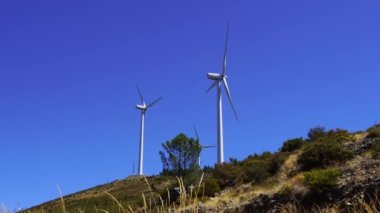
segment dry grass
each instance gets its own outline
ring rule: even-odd
[[[290,171],[294,171],[294,170],[298,169],[298,167],[297,160],[302,151],[298,150],[293,154],[289,155],[288,159],[285,161],[283,165],[280,169],[280,171],[284,172],[284,174],[289,174]]]
[[[178,183],[179,187],[179,197],[178,204],[174,203],[171,205],[170,197],[170,193],[168,188],[166,185],[166,189],[168,194],[168,199],[165,203],[163,199],[159,193],[153,191],[148,180],[144,177],[145,181],[149,188],[150,199],[149,205],[148,205],[146,197],[144,193],[142,193],[142,198],[144,206],[143,207],[142,212],[155,212],[160,213],[173,211],[176,212],[184,212],[184,211],[192,213],[192,212],[197,213],[198,211],[198,206],[199,202],[198,195],[202,185],[203,177],[203,173],[197,187],[194,192],[187,192],[187,191],[182,178],[177,178]],[[128,205],[126,209],[115,197],[108,193],[108,194],[112,199],[120,208],[123,213],[132,212],[130,213],[136,212],[140,212],[139,209],[134,210]],[[100,210],[103,212],[108,213],[108,211]]]
[[[355,141],[360,141],[366,138],[368,134],[367,132],[357,132],[359,133],[354,133],[352,136]]]
[[[251,189],[254,187],[249,184],[245,184],[229,190],[228,189],[223,191],[217,196],[209,199],[202,202],[202,206],[208,209],[211,208],[222,208],[222,207],[227,205],[230,207],[237,207],[241,205],[243,203],[247,203],[250,199],[251,198],[257,196],[256,192]]]
[[[64,196],[65,207],[67,211],[71,213],[80,212],[96,212],[95,207],[96,206],[98,210],[106,210],[112,212],[118,212],[118,206],[105,192],[109,193],[116,198],[127,208],[128,205],[141,211],[140,207],[144,204],[141,196],[143,192],[146,197],[147,206],[154,206],[154,201],[151,197],[151,190],[161,192],[165,190],[165,185],[171,185],[177,183],[174,177],[163,177],[157,176],[151,177],[147,177],[147,180],[152,184],[148,186],[143,176],[131,176],[125,179],[114,181],[108,184],[100,185],[93,187],[93,188],[81,191],[74,194]],[[56,209],[61,209],[61,198],[59,198],[31,208],[21,212],[26,213],[41,213],[43,207],[45,212],[57,212]],[[160,202],[156,192],[155,194],[155,202]],[[152,185],[151,189],[148,188]]]
[[[152,188],[148,180],[144,177],[146,183],[149,189],[149,193],[142,193],[141,198],[143,202],[143,207],[135,209],[128,205],[123,205],[115,196],[110,193],[106,191],[104,192],[115,204],[118,208],[118,212],[122,213],[147,212],[155,212],[159,213],[170,212],[181,212],[198,213],[198,208],[199,200],[198,195],[202,185],[203,177],[203,173],[197,186],[194,190],[194,192],[187,192],[182,178],[177,178],[178,183],[180,191],[178,203],[171,204],[170,199],[170,195],[168,187],[166,186],[169,201],[168,199],[166,203],[160,195],[160,194],[152,190]],[[95,207],[86,211],[82,209],[78,209],[75,211],[68,211],[66,207],[65,201],[62,195],[61,191],[59,187],[57,187],[59,192],[61,196],[59,200],[61,205],[57,206],[56,211],[60,213],[82,213],[86,212],[105,213],[110,213],[115,212]],[[2,204],[0,207],[0,213],[10,213]],[[45,212],[42,208],[38,211],[33,211],[36,212],[43,213]]]

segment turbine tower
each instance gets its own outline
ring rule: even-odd
[[[231,97],[230,91],[227,83],[226,66],[226,59],[228,39],[229,29],[229,24],[227,24],[224,53],[222,65],[222,72],[220,73],[208,73],[207,75],[208,79],[212,80],[215,82],[208,88],[207,92],[211,90],[212,88],[216,87],[217,89],[217,150],[217,163],[219,164],[224,162],[223,132],[222,109],[222,85],[223,83],[228,98],[233,111],[237,121],[238,117],[234,106]]]
[[[139,157],[138,174],[139,175],[143,175],[143,155],[144,137],[144,126],[145,114],[147,110],[163,98],[161,97],[149,104],[145,104],[145,102],[142,95],[140,90],[139,87],[137,87],[138,93],[140,97],[141,101],[141,105],[137,104],[136,107],[137,109],[141,111],[141,117],[140,136]]]
[[[194,129],[196,136],[196,137],[198,141],[199,142],[202,149],[211,148],[217,147],[214,145],[202,145],[200,142],[200,138],[197,131],[196,127],[194,125]],[[199,154],[198,161],[199,167],[201,167],[201,158]]]

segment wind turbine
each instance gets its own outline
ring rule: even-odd
[[[197,131],[196,127],[194,125],[194,129],[196,136],[196,137],[198,141],[199,142],[202,149],[209,148],[213,148],[217,146],[213,145],[202,145],[200,142],[200,138]],[[201,159],[199,154],[198,161],[199,167],[201,167]]]
[[[149,104],[145,104],[145,102],[142,95],[140,90],[139,87],[137,87],[138,93],[140,97],[142,103],[136,105],[136,108],[141,111],[141,118],[140,137],[139,158],[138,173],[138,175],[142,175],[143,171],[143,156],[144,130],[144,124],[145,114],[147,110],[163,98],[161,97]]]
[[[231,97],[230,91],[227,83],[226,66],[226,59],[228,39],[229,29],[229,24],[227,24],[224,53],[222,65],[222,72],[220,73],[208,73],[207,75],[208,79],[212,80],[215,82],[208,88],[207,92],[211,90],[212,88],[216,87],[217,89],[217,150],[217,163],[219,164],[224,162],[224,157],[223,136],[223,132],[222,109],[222,96],[221,91],[222,85],[223,83],[228,98],[233,111],[237,121],[238,117],[234,106]]]

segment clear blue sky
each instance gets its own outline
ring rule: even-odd
[[[252,153],[278,149],[284,140],[295,137],[305,136],[309,128],[320,125],[330,128],[342,127],[352,131],[365,129],[379,120],[380,98],[380,4],[378,0],[357,1],[164,1],[0,1],[0,201],[10,208],[31,206],[58,197],[57,183],[66,194],[131,175],[133,161],[137,162],[140,115],[135,106],[139,101],[135,85],[139,85],[148,102],[162,95],[164,99],[147,113],[146,124],[145,175],[158,174],[162,168],[158,153],[162,143],[181,132],[193,136],[193,125],[197,126],[203,144],[216,143],[216,92],[204,93],[211,83],[206,77],[206,72],[220,72],[226,23],[229,18],[231,24],[227,71],[231,91],[240,119],[236,121],[224,95],[225,158],[234,157],[241,159]],[[201,155],[205,164],[212,165],[216,160],[216,150],[207,150]]]

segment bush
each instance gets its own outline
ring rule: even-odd
[[[264,167],[262,162],[258,161],[256,163],[252,163],[249,167],[246,168],[246,176],[247,174],[245,181],[246,182],[254,181],[255,183],[259,183],[270,176],[270,174]]]
[[[287,154],[279,153],[274,153],[267,162],[267,166],[268,172],[272,175],[276,174],[277,172],[281,167],[285,161],[287,156],[288,156]]]
[[[261,182],[267,178],[273,175],[277,172],[284,162],[285,161],[285,157],[283,153],[277,153],[273,154],[269,152],[264,152],[263,154],[259,155],[255,154],[254,156],[251,156],[246,159],[242,162],[244,170],[246,175],[245,178],[245,182],[248,182],[253,181],[257,183]]]
[[[305,173],[304,177],[303,184],[309,188],[311,192],[313,192],[322,193],[331,188],[336,186],[338,181],[338,178],[341,173],[338,169],[328,168],[330,169],[318,169]]]
[[[188,171],[186,175],[185,175],[183,179],[185,186],[196,185],[198,184],[202,175],[202,171],[198,168],[194,168],[194,169]]]
[[[376,124],[378,125],[375,125],[371,127],[367,130],[368,133],[367,138],[376,138],[380,137],[380,124]]]
[[[302,146],[304,142],[303,138],[293,138],[295,139],[290,139],[284,142],[280,150],[282,152],[291,152],[296,150],[302,147]]]
[[[212,177],[208,177],[204,182],[204,189],[202,186],[199,192],[199,196],[201,192],[205,196],[211,197],[215,196],[215,194],[220,192],[221,190],[221,189],[216,179]]]
[[[333,140],[337,142],[352,141],[354,141],[354,137],[350,135],[350,134],[347,130],[336,128],[338,129],[333,130],[329,130],[327,133],[326,138],[328,140]]]
[[[239,165],[235,165],[232,163],[222,163],[224,164],[219,164],[215,165],[215,169],[213,171],[213,175],[216,180],[221,187],[224,188],[228,186],[234,186],[239,184],[243,182],[244,177],[244,173],[240,166]]]
[[[345,149],[340,143],[334,141],[332,142],[319,142],[308,144],[305,150],[299,157],[297,161],[301,166],[301,170],[309,170],[315,168],[322,168],[334,165],[338,163],[342,163],[352,158],[353,157],[353,153]]]
[[[311,128],[308,133],[309,134],[307,134],[310,141],[317,141],[321,138],[322,138],[326,136],[326,132],[324,127],[318,126],[317,127]]]
[[[334,141],[339,142],[348,141],[352,141],[355,139],[354,138],[347,130],[336,128],[338,129],[332,129],[326,132],[324,127],[316,127],[311,129],[310,129],[308,133],[309,141],[315,141],[313,142],[324,141]]]

